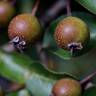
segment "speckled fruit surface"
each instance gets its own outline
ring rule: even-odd
[[[82,89],[80,83],[78,81],[68,78],[64,79],[62,79],[56,82],[56,83],[53,88],[52,92],[53,96],[81,96],[81,93]]]
[[[79,18],[71,16],[70,16],[68,17],[67,17],[59,22],[59,23],[56,28],[54,35],[56,42],[58,46],[64,49],[67,49],[68,51],[68,44],[75,43],[81,43],[82,45],[86,43],[90,39],[90,35],[89,30],[87,25],[84,21]]]
[[[21,14],[17,16],[14,18],[13,19],[10,23],[8,29],[9,38],[12,40],[13,39],[17,36],[22,40],[26,41],[26,43],[35,42],[35,40],[39,38],[42,32],[41,31],[41,27],[40,23],[36,17],[31,15],[31,14],[26,13],[28,14],[24,13],[26,14]]]

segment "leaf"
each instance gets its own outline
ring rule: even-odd
[[[0,75],[1,75],[7,78],[12,80],[13,81],[20,83],[24,83],[28,77],[29,75],[30,74],[31,74],[30,68],[32,61],[28,58],[25,56],[21,55],[17,53],[11,53],[13,54],[6,53],[2,51],[0,51]]]
[[[35,70],[32,74],[32,78],[31,76],[29,80],[27,80],[26,85],[28,90],[29,88],[29,90],[32,94],[34,96],[50,96],[51,94],[52,88],[55,82],[60,79],[63,78],[72,78],[77,79],[73,76],[70,75],[72,74],[64,73],[59,73],[59,74],[55,72],[52,72],[52,71],[45,68],[40,65],[36,64],[33,65],[39,65],[35,68],[39,69],[37,71],[34,67]]]
[[[95,5],[96,1],[96,0],[75,0],[88,10],[93,13],[96,14],[96,3]]]
[[[34,96],[49,96],[49,94],[51,94],[52,87],[54,83],[58,80],[62,78],[72,78],[77,79],[76,77],[71,75],[72,74],[66,73],[58,73],[50,70],[41,65],[39,62],[33,62],[28,58],[27,57],[17,53],[8,53],[1,51],[0,52],[0,74],[5,77],[8,78],[8,79],[16,82],[22,84],[22,83],[26,83],[27,90],[28,89],[29,89],[33,95]]]
[[[96,87],[92,87],[94,88],[90,88],[84,92],[83,96],[96,96]]]
[[[44,43],[45,45],[46,41],[46,39],[48,40],[47,45],[48,44],[49,44],[48,48],[46,50],[47,53],[51,59],[55,62],[53,66],[57,66],[58,67],[54,68],[54,71],[62,72],[66,72],[74,75],[81,79],[83,78],[94,71],[96,68],[96,59],[95,61],[96,55],[96,51],[95,53],[96,47],[96,26],[95,17],[90,14],[82,12],[74,12],[73,15],[74,16],[78,17],[85,21],[88,25],[90,30],[90,34],[91,36],[90,41],[86,48],[84,49],[74,57],[70,56],[69,52],[57,47],[57,46],[54,39],[54,31],[58,22],[67,16],[65,15],[60,17],[56,20],[51,23],[45,34],[44,41],[43,45]],[[49,34],[51,38],[50,37],[49,41],[47,37]]]

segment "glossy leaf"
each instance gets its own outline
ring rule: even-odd
[[[17,53],[11,53],[11,54],[1,51],[0,52],[0,74],[5,77],[11,80],[21,84],[24,83],[26,83],[27,88],[29,89],[34,96],[49,96],[50,93],[51,95],[51,90],[54,83],[58,80],[62,78],[72,78],[77,79],[76,77],[71,75],[72,74],[66,73],[57,73],[50,70],[44,67],[39,63],[37,62],[33,62],[28,58],[25,56],[21,55]]]
[[[25,56],[15,53],[12,54],[6,53],[2,51],[0,51],[0,75],[1,75],[7,78],[17,82],[20,83],[24,83],[27,78],[28,78],[28,77],[30,73],[31,75],[30,68],[32,61],[28,58]]]
[[[90,11],[91,12],[95,14],[96,14],[96,6],[95,2],[96,4],[96,0],[75,0],[78,2],[84,7]]]

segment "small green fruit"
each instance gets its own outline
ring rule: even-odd
[[[14,13],[14,8],[10,3],[2,1],[0,1],[0,24],[4,24],[3,25],[7,24],[9,20],[10,20]]]
[[[13,39],[16,37],[19,37],[21,41],[25,41],[27,44],[32,42],[32,43],[36,42],[37,39],[40,38],[41,34],[42,34],[41,29],[41,25],[39,21],[36,17],[31,15],[32,14],[27,13],[26,14],[22,14],[17,16],[14,18],[13,19],[10,23],[8,29],[9,38],[12,40]]]
[[[66,50],[71,50],[71,51],[73,50],[74,52],[74,49],[78,49],[76,50],[80,49],[79,50],[83,48],[89,40],[90,39],[90,35],[88,27],[86,23],[82,20],[76,17],[68,16],[70,17],[67,17],[61,21],[60,22],[57,26],[55,32],[54,37],[55,35],[55,39],[57,43],[59,46],[60,47]]]
[[[81,96],[82,89],[81,86],[79,82],[75,80],[70,78],[65,78],[67,79],[62,79],[56,82],[56,83],[53,87],[52,93],[53,95],[51,96]]]

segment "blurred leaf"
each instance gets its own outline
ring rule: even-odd
[[[31,46],[27,47],[27,49],[23,52],[28,56],[32,59],[32,60],[37,61],[41,60],[39,59],[37,51],[36,46],[32,45],[34,46]]]
[[[6,94],[6,96],[32,96],[27,89],[22,89],[22,90],[14,92],[9,92],[11,93]],[[1,96],[1,95],[0,94],[0,96]]]
[[[59,73],[59,74],[55,72],[52,72],[52,71],[45,68],[40,65],[36,64],[34,65],[38,65],[35,69],[34,67],[34,72],[32,74],[32,78],[31,76],[29,80],[27,80],[26,85],[28,90],[29,88],[29,90],[32,94],[34,96],[50,96],[53,85],[56,81],[62,78],[72,78],[77,79],[73,76],[70,75],[72,74],[64,73]],[[37,71],[36,69],[37,67]]]
[[[90,11],[91,12],[95,14],[96,14],[96,0],[75,0],[78,2],[84,7]]]
[[[32,96],[27,89],[24,89],[18,92],[18,96]]]
[[[25,13],[28,12],[26,13],[32,12],[32,8],[35,0],[17,0],[19,10],[17,10],[21,13]]]
[[[11,53],[11,54],[3,52],[4,51],[0,51],[0,73],[3,77],[4,76],[10,80],[14,81],[21,84],[24,83],[26,83],[27,88],[31,91],[34,96],[49,96],[50,93],[51,95],[51,90],[53,85],[56,81],[57,80],[61,79],[62,78],[72,78],[77,79],[76,77],[71,75],[72,74],[66,73],[60,73],[54,72],[44,67],[38,62],[32,62],[32,60],[31,60],[25,56],[17,53]]]
[[[92,87],[94,88],[90,88],[85,91],[83,95],[84,96],[96,96],[96,87]]]
[[[60,72],[65,72],[78,76],[79,79],[83,78],[87,75],[91,73],[95,70],[96,70],[96,59],[95,61],[96,55],[96,51],[95,53],[96,47],[96,26],[95,17],[90,14],[82,12],[74,12],[73,15],[74,16],[78,17],[85,21],[88,24],[90,31],[91,38],[89,43],[85,49],[84,49],[74,57],[71,56],[69,52],[57,47],[57,46],[54,39],[54,31],[58,22],[67,16],[65,15],[60,17],[56,20],[51,23],[45,34],[44,41],[43,45],[45,46],[45,43],[48,48],[46,50],[48,51],[46,51],[50,58],[55,62],[53,66],[58,66],[53,70]],[[50,34],[50,39],[49,37]]]
[[[31,75],[30,68],[32,61],[30,59],[23,55],[21,55],[17,53],[11,53],[13,54],[6,53],[2,51],[0,51],[0,73],[1,75],[6,77],[7,78],[19,83],[24,83],[27,78],[28,78],[28,77],[30,73]]]

